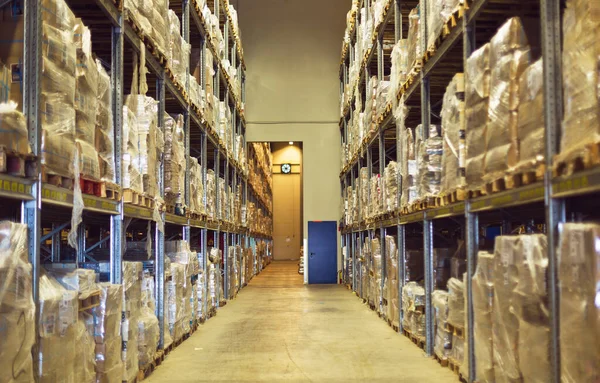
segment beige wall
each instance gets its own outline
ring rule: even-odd
[[[302,223],[301,200],[302,195],[301,184],[301,175],[302,153],[299,145],[289,145],[288,142],[272,144],[273,160],[273,230],[274,249],[273,254],[275,260],[298,259],[300,255],[300,249],[302,245]],[[289,163],[293,166],[291,174],[282,174],[279,167],[284,163]]]
[[[351,6],[351,0],[240,0],[230,2],[237,8],[247,69],[246,78],[246,98],[247,140],[264,142],[299,141],[303,142],[303,168],[304,236],[307,236],[308,220],[337,220],[341,217],[339,175],[340,165],[339,100],[339,82],[338,78],[341,44],[344,31],[346,14]]]

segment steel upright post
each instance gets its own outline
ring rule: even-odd
[[[478,213],[471,212],[471,203],[467,200],[465,204],[466,210],[466,233],[467,267],[466,287],[467,313],[467,327],[468,357],[469,367],[468,365],[469,377],[469,382],[476,382],[475,354],[474,349],[475,345],[474,338],[474,315],[473,306],[472,283],[472,278],[474,274],[477,254],[479,250],[479,220]]]
[[[159,222],[155,223],[155,285],[156,313],[159,323],[159,340],[158,349],[164,349],[164,298],[165,276],[164,241],[164,225],[162,228]],[[165,84],[163,78],[157,78],[157,92],[156,97],[158,101],[158,125],[160,129],[164,133],[165,101]],[[164,196],[164,159],[160,158],[159,166],[158,189],[158,194],[162,199]],[[165,219],[164,211],[160,216],[163,223]]]
[[[434,319],[433,307],[431,298],[434,287],[433,264],[433,224],[431,220],[425,220],[423,224],[424,257],[425,283],[425,305],[426,327],[426,352],[429,356],[433,355],[434,331],[435,324]]]

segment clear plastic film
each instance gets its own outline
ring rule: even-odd
[[[167,203],[174,204],[178,197],[183,195],[184,191],[185,173],[186,163],[184,143],[183,115],[178,115],[176,120],[169,116],[165,120],[165,147],[164,151],[165,167],[165,192]]]
[[[76,138],[84,142],[94,145],[95,141],[95,125],[97,105],[98,77],[99,75],[97,66],[92,56],[91,47],[91,34],[89,29],[83,25],[82,21],[78,19],[74,27],[74,40],[77,54],[75,100],[76,122]]]
[[[62,285],[65,289],[78,292],[78,296],[80,299],[84,299],[97,292],[99,289],[96,283],[96,274],[94,270],[86,269],[67,269],[55,268],[47,271],[56,281]]]
[[[424,288],[415,282],[409,282],[404,285],[402,293],[403,317],[403,328],[407,329],[412,335],[424,338],[425,336],[425,292]]]
[[[78,145],[75,148],[73,169],[74,173],[73,198],[73,204],[70,230],[67,237],[69,245],[78,251],[79,243],[77,240],[78,234],[78,228],[82,221],[82,217],[84,206],[80,178],[80,158],[82,158]]]
[[[141,262],[133,262],[123,261],[123,311],[122,334],[122,339],[125,345],[122,355],[124,367],[122,380],[130,382],[134,381],[139,370],[139,351],[138,347],[139,333],[138,322],[141,316],[142,304],[142,289],[143,267]]]
[[[379,238],[375,238],[371,241],[372,269],[373,273],[371,278],[372,288],[371,287],[372,295],[372,299],[375,306],[378,311],[380,310],[380,297],[382,297],[381,285],[382,281],[382,261],[381,246]]]
[[[98,72],[98,82],[95,126],[95,147],[98,153],[100,177],[103,181],[114,182],[115,178],[114,138],[114,129],[112,113],[112,93],[110,77],[99,60],[95,60]]]
[[[594,1],[578,0],[568,0],[564,12],[562,30],[563,34],[562,69],[564,97],[564,113],[559,160],[567,160],[580,155],[586,144],[600,141],[600,111],[598,83],[600,44],[600,4]]]
[[[372,218],[382,213],[383,207],[383,200],[381,182],[381,178],[379,174],[376,174],[371,177],[370,182],[370,194],[369,198],[370,204],[369,203],[370,209],[369,214]]]
[[[387,102],[392,104],[394,110],[397,106],[397,96],[401,85],[405,82],[407,73],[407,39],[400,39],[392,49],[391,58],[390,83],[390,87],[387,93]]]
[[[385,196],[385,212],[391,212],[395,211],[398,207],[398,167],[396,161],[390,161],[386,167],[384,172],[385,188],[384,186]]]
[[[171,268],[172,280],[166,283],[167,290],[168,318],[169,327],[171,335],[174,341],[177,341],[182,338],[184,333],[183,329],[184,323],[184,288],[186,280],[186,276],[185,272],[186,266],[178,263],[171,263]]]
[[[518,161],[518,140],[517,133],[519,98],[519,79],[521,75],[529,65],[530,61],[529,46],[521,22],[519,18],[511,18],[500,28],[490,43],[490,65],[491,69],[490,82],[490,95],[488,109],[488,120],[485,136],[484,181],[492,181],[504,175],[507,169],[515,166]]]
[[[517,265],[523,261],[522,255],[518,250],[519,236],[499,236],[495,238],[493,280],[494,290],[492,322],[493,338],[494,373],[496,382],[510,382],[521,381],[521,376],[517,351],[519,330],[519,322],[512,307],[513,293],[519,280]]]
[[[17,104],[11,101],[7,103],[0,103],[0,144],[10,152],[21,154],[31,154],[31,149],[28,138],[27,122],[23,114],[17,110]]]
[[[429,137],[421,141],[417,148],[418,178],[418,194],[419,198],[435,196],[439,193],[441,184],[442,174],[443,139],[438,132],[438,126],[431,125],[429,131]]]
[[[409,25],[407,42],[408,48],[407,56],[408,72],[412,72],[417,64],[421,61],[421,58],[423,54],[421,45],[421,32],[420,13],[418,5],[417,7],[411,10],[409,14]]]
[[[42,272],[39,282],[40,303],[38,348],[36,352],[39,382],[48,382],[75,381],[76,364],[80,363],[76,348],[72,346],[76,341],[78,332],[77,328],[78,316],[78,292],[66,289],[52,277]]]
[[[123,122],[122,137],[123,151],[122,155],[123,177],[123,188],[133,190],[141,194],[143,189],[142,178],[139,167],[136,166],[139,153],[139,137],[137,120],[134,111],[130,109],[127,105],[123,105]]]
[[[472,191],[481,187],[483,183],[486,129],[488,121],[488,107],[490,92],[490,44],[486,43],[480,48],[473,52],[466,62],[465,69],[465,108],[466,126],[465,130],[466,142],[466,150],[465,171],[467,187]]]
[[[85,325],[89,322],[88,318],[92,315],[86,312],[83,312],[78,314],[78,319],[75,326],[76,328],[75,343],[77,346],[76,361],[74,364],[74,382],[91,383],[96,383],[96,374],[95,370],[96,366],[95,355],[95,343],[92,334]]]
[[[414,139],[412,130],[405,127],[405,120],[408,110],[404,104],[403,98],[395,112],[396,124],[400,129],[400,135],[398,144],[400,148],[400,160],[401,190],[400,207],[404,207],[413,202],[417,194],[417,168],[416,164]]]
[[[465,289],[462,279],[450,278],[447,283],[448,291],[448,316],[447,321],[453,326],[464,329],[464,318],[465,316],[464,311]],[[461,358],[456,360],[462,360]]]
[[[144,368],[154,361],[154,358],[158,344],[159,338],[159,322],[153,310],[146,306],[142,306],[138,323],[138,338],[139,364],[140,368]]]
[[[33,372],[32,348],[35,342],[35,306],[32,294],[32,267],[28,260],[28,234],[26,225],[5,221],[0,223],[0,323],[3,323],[2,340],[2,347],[0,347],[0,381],[14,383],[24,383],[34,381]]]
[[[169,47],[168,64],[175,77],[181,84],[185,84],[185,80],[187,75],[187,71],[189,66],[190,46],[183,38],[180,33],[180,22],[178,16],[173,10],[169,9],[168,11],[169,31]]]
[[[560,300],[560,338],[561,360],[561,381],[565,383],[594,382],[599,381],[600,350],[598,346],[600,342],[600,309],[598,303],[598,286],[600,282],[600,252],[598,248],[598,238],[600,238],[600,225],[593,223],[565,223],[561,227],[558,261],[558,272]]]
[[[477,258],[477,266],[472,279],[473,308],[474,314],[474,329],[475,347],[474,351],[476,362],[476,373],[477,379],[483,383],[494,383],[494,368],[492,334],[492,321],[493,299],[494,290],[493,281],[494,255],[484,251],[479,251]]]
[[[363,219],[369,217],[369,209],[370,205],[369,194],[370,183],[368,175],[368,168],[364,167],[361,168],[359,173],[360,179],[360,194],[362,211],[361,211],[360,215]]]
[[[88,329],[91,329],[95,342],[96,381],[99,383],[108,383],[118,381],[122,379],[123,364],[121,358],[121,350],[122,346],[121,337],[121,325],[123,294],[123,290],[122,285],[118,285],[107,283],[101,283],[97,285],[100,289],[100,304],[92,310],[92,315],[86,318]]]
[[[462,74],[456,74],[448,86],[444,95],[441,113],[443,143],[442,166],[442,178],[440,188],[440,192],[450,192],[464,185],[464,154],[465,137],[464,124],[465,108],[463,100],[464,78]]]
[[[448,292],[441,290],[435,290],[432,294],[432,301],[435,312],[435,326],[434,351],[437,356],[442,359],[446,359],[451,356],[452,346],[452,333],[446,329],[446,323],[448,316]]]

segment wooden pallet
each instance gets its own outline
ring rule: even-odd
[[[461,363],[459,363],[452,358],[448,358],[448,368],[452,370],[456,375],[460,376],[460,369]]]
[[[161,364],[164,359],[165,352],[158,350],[153,361],[149,363],[145,366],[139,369],[137,376],[137,380],[138,382],[143,380],[149,377],[156,368]]]
[[[87,297],[82,299],[80,297],[79,302],[79,307],[78,311],[80,312],[89,310],[100,305],[100,297],[101,293],[100,290],[99,290],[92,293],[88,296]]]
[[[410,332],[406,330],[404,330],[404,334],[416,345],[422,349],[426,348],[425,347],[425,339],[422,337],[415,335]]]
[[[123,192],[123,202],[138,206],[145,206],[145,203],[143,194],[131,189],[124,189]]]
[[[31,178],[36,176],[37,166],[37,160],[35,156],[31,154],[25,154],[14,152],[3,146],[0,146],[0,173],[7,174],[14,176]]]
[[[448,365],[448,358],[444,357],[441,357],[436,354],[438,353],[434,353],[434,359],[443,367],[447,367]]]
[[[462,339],[464,339],[464,327],[460,326],[456,326],[449,323],[444,323],[444,330]]]
[[[511,174],[508,174],[504,177],[506,188],[509,189],[522,186],[531,184],[540,181],[544,179],[545,168],[545,164],[542,163],[537,165],[534,169],[525,171],[516,171]]]
[[[484,193],[488,195],[501,192],[507,190],[512,189],[508,187],[507,186],[503,175],[502,177],[486,183],[482,189],[482,193]]]
[[[579,150],[576,153],[565,159],[555,156],[553,172],[554,177],[569,176],[575,173],[595,167],[600,165],[600,142],[594,142],[596,143],[586,144]]]
[[[105,198],[116,201],[120,201],[121,199],[121,189],[118,185],[108,182],[102,182],[100,187],[101,187],[100,197]]]
[[[483,196],[487,194],[485,190],[486,189],[474,189],[472,190],[468,190],[467,193],[467,197],[468,199],[472,199],[477,198]]]
[[[42,166],[42,182],[55,186],[65,188],[71,190],[73,189],[73,178],[59,175],[51,173],[49,173],[45,166]]]
[[[101,197],[102,189],[101,185],[102,183],[101,181],[86,179],[82,174],[79,179],[80,187],[83,194],[92,195],[99,197]]]

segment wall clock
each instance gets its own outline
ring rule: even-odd
[[[287,163],[285,163],[281,165],[281,172],[284,174],[290,174],[291,172],[291,164]]]

